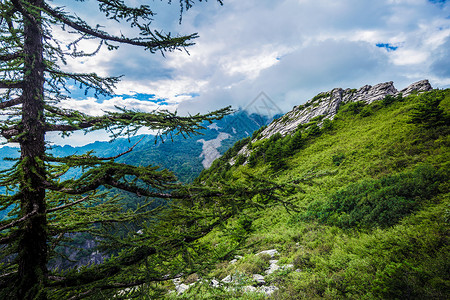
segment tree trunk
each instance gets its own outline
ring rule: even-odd
[[[21,130],[22,134],[19,139],[21,150],[21,169],[23,178],[20,185],[21,199],[21,215],[35,213],[20,227],[20,238],[18,244],[18,260],[19,268],[16,286],[17,299],[46,299],[46,295],[43,289],[46,281],[48,252],[47,245],[47,226],[45,192],[43,185],[46,175],[44,163],[45,145],[44,93],[44,74],[42,22],[40,18],[40,12],[36,10],[31,13],[25,13],[24,18],[24,74],[23,101]],[[42,5],[42,0],[27,0],[30,4],[38,7]]]

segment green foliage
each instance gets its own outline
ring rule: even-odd
[[[296,150],[297,150],[301,149],[305,142],[305,141],[303,138],[301,130],[297,130],[292,136],[293,137],[289,140],[289,144],[288,145],[290,153],[287,155],[292,155],[292,153]]]
[[[339,111],[342,113],[347,113],[355,115],[360,113],[365,106],[367,105],[366,103],[362,101],[357,101],[359,102],[350,102],[343,105],[339,107]]]
[[[403,98],[401,93],[398,94],[398,95],[394,97],[393,95],[387,95],[381,100],[381,104],[384,106],[387,106],[395,102],[399,102],[403,101]]]
[[[345,160],[345,154],[341,153],[339,153],[332,156],[333,165],[334,163],[337,167],[338,166]]]
[[[425,128],[431,128],[450,124],[450,117],[440,106],[440,104],[445,97],[445,91],[439,90],[434,90],[434,91],[427,93],[422,94],[418,96],[419,102],[411,113],[411,118],[409,122]]]
[[[266,128],[267,128],[267,126],[263,126],[257,130],[253,132],[251,140],[255,140],[256,138],[256,140],[260,139],[261,135],[260,135],[262,131]]]
[[[236,157],[235,164],[240,165],[241,165],[246,161],[246,157],[242,154],[240,154]]]
[[[329,119],[325,119],[322,124],[322,130],[327,131],[332,129],[333,128],[333,124],[332,120]]]
[[[330,196],[328,200],[317,202],[313,202],[308,206],[305,218],[316,218],[320,221],[332,225],[336,225],[342,227],[353,227],[357,226],[366,227],[378,226],[383,227],[391,226],[395,224],[404,217],[417,210],[421,207],[426,199],[430,199],[439,192],[438,186],[447,179],[443,174],[431,166],[425,165],[419,167],[413,172],[400,173],[395,175],[386,176],[376,180],[373,179],[365,180],[350,184],[344,188],[337,191]]]
[[[158,132],[158,138],[195,135],[205,128],[203,123],[222,118],[231,112],[230,107],[203,115],[180,116],[176,113],[162,110],[147,113],[121,108],[94,117],[75,110],[61,108],[57,103],[68,98],[68,85],[74,82],[87,92],[91,90],[96,95],[111,95],[120,77],[102,78],[89,69],[84,73],[69,73],[60,69],[68,57],[75,58],[96,55],[103,45],[111,51],[124,44],[139,46],[151,53],[181,50],[192,45],[197,33],[177,37],[149,27],[154,15],[148,5],[133,7],[121,0],[99,1],[99,10],[108,18],[138,29],[135,37],[110,34],[99,25],[94,28],[65,7],[50,5],[48,0],[13,1],[8,0],[0,2],[0,113],[8,117],[0,123],[0,135],[9,142],[20,143],[20,156],[10,168],[0,173],[0,210],[11,208],[6,218],[0,221],[0,238],[2,245],[0,256],[0,298],[23,299],[68,299],[73,297],[114,298],[118,289],[124,286],[140,286],[153,281],[160,281],[167,272],[176,272],[184,262],[192,269],[202,251],[194,243],[218,224],[215,216],[208,220],[203,217],[204,210],[188,205],[194,194],[177,182],[173,173],[150,164],[128,165],[116,160],[132,151],[138,144],[105,157],[97,156],[91,151],[58,157],[51,154],[45,140],[47,132],[58,132],[65,137],[76,131],[108,130],[113,138],[134,135],[140,127],[145,127]],[[60,256],[66,263],[75,252],[65,253],[65,249],[79,245],[79,238],[91,237],[106,260],[103,264],[87,266],[66,271],[49,268],[49,259]],[[113,189],[134,194],[144,199],[133,207],[124,208],[120,199],[106,192]],[[98,41],[98,48],[92,53],[87,53],[80,48],[85,40]],[[61,30],[72,36],[74,42],[68,43],[58,40],[55,30]],[[194,2],[179,0],[181,10],[190,8]],[[203,224],[192,221],[193,215],[202,216]],[[225,209],[230,215],[218,215],[225,220],[237,210]],[[199,198],[205,197],[206,192],[198,188]],[[142,236],[136,233],[137,227],[143,231]],[[83,5],[81,0],[74,10]]]
[[[364,106],[360,113],[361,118],[362,117],[366,117],[370,116],[373,112],[371,106]]]
[[[319,136],[322,132],[319,126],[315,123],[311,125],[305,130],[305,135],[308,137],[315,137]]]

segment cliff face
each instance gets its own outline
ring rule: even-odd
[[[272,135],[279,132],[284,136],[295,131],[299,124],[303,124],[307,123],[313,118],[322,115],[329,119],[333,119],[340,105],[350,102],[364,101],[369,104],[378,100],[382,100],[385,96],[390,95],[395,96],[401,93],[404,97],[409,95],[414,92],[423,92],[433,90],[428,80],[421,80],[400,91],[395,88],[392,81],[375,85],[374,86],[366,85],[358,89],[348,89],[336,88],[330,91],[321,93],[311,99],[304,104],[295,107],[289,112],[282,117],[272,122],[261,134],[262,138],[268,138]]]

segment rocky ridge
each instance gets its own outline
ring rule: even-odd
[[[348,89],[336,88],[330,91],[321,93],[311,99],[302,105],[296,106],[282,117],[272,122],[261,134],[261,138],[268,138],[272,135],[279,132],[284,136],[295,131],[299,124],[305,124],[315,117],[322,116],[326,119],[333,119],[341,105],[351,102],[363,101],[369,104],[375,101],[382,100],[388,95],[396,96],[401,93],[404,98],[414,92],[423,92],[433,90],[428,80],[422,80],[412,84],[403,90],[398,91],[395,87],[392,81],[375,85],[374,86],[366,85],[358,89]]]

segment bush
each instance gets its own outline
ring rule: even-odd
[[[241,165],[245,162],[246,158],[243,154],[238,154],[240,155],[237,155],[235,162],[236,165]]]
[[[316,125],[318,124],[312,124],[312,125],[308,127],[308,128],[305,132],[306,136],[309,137],[315,137],[320,135],[321,134],[321,130],[319,126]]]
[[[333,128],[333,123],[330,119],[326,119],[323,121],[322,128],[323,131],[330,130]]]
[[[365,117],[369,116],[373,114],[372,108],[369,106],[364,107],[361,111],[360,114],[361,117]]]
[[[345,158],[345,154],[341,153],[333,155],[332,160],[335,165],[338,166],[343,162]]]
[[[386,95],[385,97],[381,102],[383,106],[387,106],[393,103],[399,101],[397,102],[403,101],[403,98],[401,93],[394,97],[393,95]]]
[[[358,101],[356,102],[350,102],[345,104],[339,108],[340,112],[343,113],[349,113],[355,115],[360,113],[364,106],[366,106],[366,103],[362,101]]]

